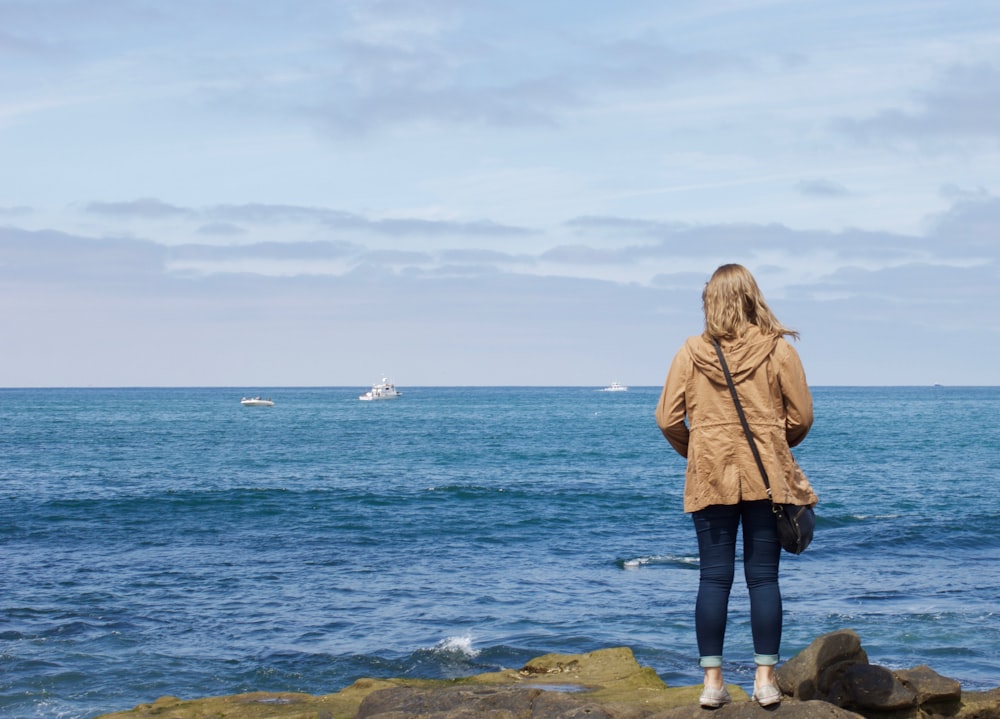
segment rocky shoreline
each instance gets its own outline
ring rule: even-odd
[[[135,719],[153,717],[176,719],[656,719],[785,717],[791,719],[1000,719],[1000,688],[982,692],[963,692],[958,682],[942,676],[926,665],[896,672],[871,663],[856,632],[846,629],[823,635],[777,670],[778,683],[784,697],[779,707],[762,708],[752,702],[743,689],[731,684],[732,704],[711,711],[698,707],[701,685],[669,688],[651,668],[638,665],[630,648],[611,648],[580,655],[549,654],[531,661],[521,668],[452,680],[360,679],[337,693],[321,696],[293,693],[256,693],[188,700],[166,697],[97,719]]]

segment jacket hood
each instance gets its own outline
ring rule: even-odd
[[[769,357],[779,340],[779,336],[764,334],[756,325],[751,325],[744,335],[734,340],[722,340],[721,345],[728,366],[734,381],[738,383],[741,379],[754,371]],[[726,380],[713,343],[702,335],[692,337],[686,341],[685,346],[697,369],[708,377],[712,382],[726,386]]]

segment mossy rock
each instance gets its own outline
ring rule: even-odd
[[[498,685],[572,692],[606,708],[615,715],[639,717],[674,707],[697,704],[701,686],[669,688],[651,668],[639,666],[630,648],[620,647],[574,655],[550,654],[531,660],[523,667],[450,680],[388,679],[360,679],[337,693],[319,696],[297,693],[263,692],[185,700],[174,697],[163,697],[150,704],[141,704],[130,710],[104,715],[98,719],[132,719],[161,717],[165,719],[352,719],[366,696],[382,689],[406,687],[428,690],[465,685]],[[729,686],[735,701],[748,698],[741,688]]]

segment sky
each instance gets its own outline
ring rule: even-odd
[[[386,375],[399,386],[662,384],[671,359],[686,337],[702,332],[701,290],[716,266],[734,261],[750,268],[778,318],[801,333],[796,345],[811,385],[1000,385],[1000,3],[983,0],[628,0],[268,0],[0,0],[0,387],[183,386],[261,387],[370,385]]]

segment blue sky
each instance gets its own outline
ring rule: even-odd
[[[658,385],[683,338],[701,331],[700,288],[717,265],[737,261],[751,268],[780,319],[802,332],[798,347],[812,385],[1000,384],[994,358],[1000,351],[1000,4],[962,0],[574,2],[443,0],[218,0],[0,0],[0,380],[0,386],[201,386],[368,385],[385,375],[406,385]]]

